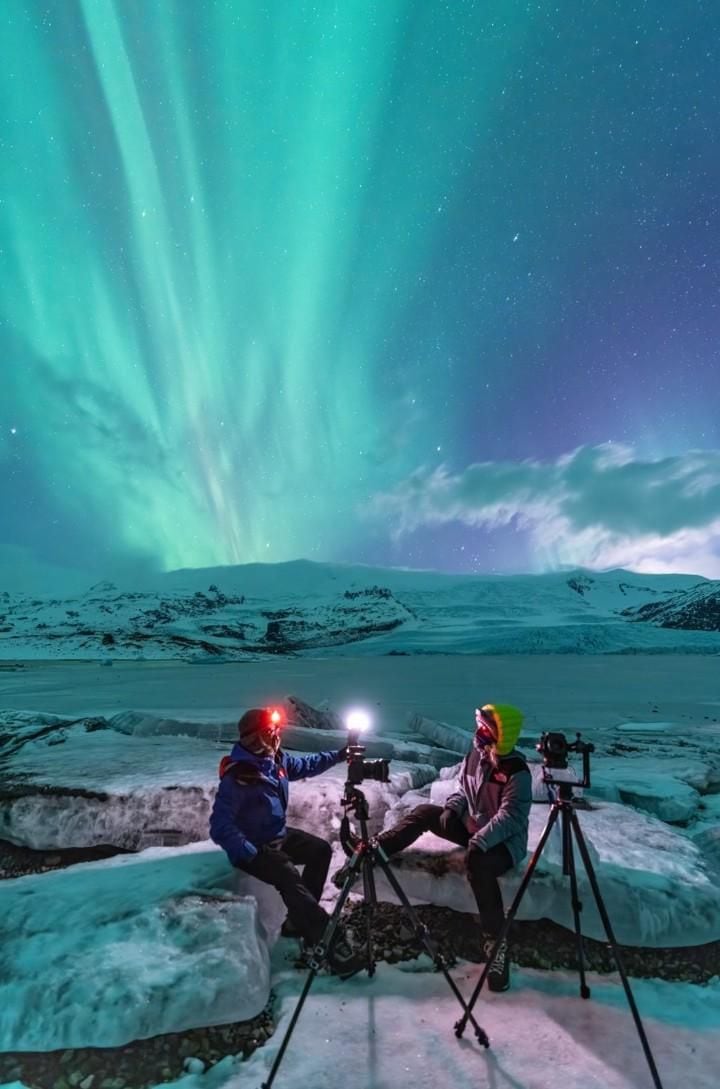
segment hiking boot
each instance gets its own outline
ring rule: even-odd
[[[341,889],[344,887],[346,881],[352,870],[352,859],[348,859],[348,861],[339,869],[335,873],[332,878],[332,882],[336,888]],[[359,866],[354,872],[351,887],[353,886],[360,875]]]
[[[509,953],[507,940],[503,940],[500,944],[488,971],[487,980],[489,990],[493,992],[503,992],[509,989],[510,984],[509,963]],[[486,960],[491,955],[495,942],[494,938],[485,944],[485,952]]]
[[[289,938],[301,938],[302,934],[301,933],[289,918],[286,918],[281,928],[281,936]]]
[[[367,960],[366,955],[353,949],[345,936],[341,934],[335,940],[329,952],[327,961],[328,967],[333,974],[344,980],[351,977],[367,967]]]

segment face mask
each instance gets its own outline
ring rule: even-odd
[[[482,751],[495,743],[495,736],[485,727],[476,730],[473,741],[474,746],[478,751]]]
[[[258,755],[266,755],[273,756],[277,753],[280,743],[280,734],[278,730],[272,729],[264,730],[256,735],[256,741],[252,751]]]
[[[493,730],[483,719],[479,709],[476,709],[475,715],[476,725],[476,731],[474,737],[474,746],[477,750],[481,751],[495,743],[497,739]]]

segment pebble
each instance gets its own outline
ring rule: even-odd
[[[194,1057],[187,1057],[184,1061],[183,1066],[186,1072],[193,1074],[202,1074],[205,1070],[205,1064],[201,1059]]]

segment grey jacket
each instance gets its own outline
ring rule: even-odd
[[[459,772],[459,790],[447,798],[445,806],[453,810],[471,830],[476,827],[470,843],[485,851],[503,842],[510,852],[515,865],[523,861],[527,850],[529,813],[532,799],[532,780],[526,761],[517,749],[500,758],[496,767],[486,753],[473,747],[464,759]]]

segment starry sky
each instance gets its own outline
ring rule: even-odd
[[[710,0],[523,0],[4,0],[0,10],[0,366],[0,580],[76,571],[111,574],[299,558],[474,572],[541,571],[567,564],[720,575],[720,8]]]

